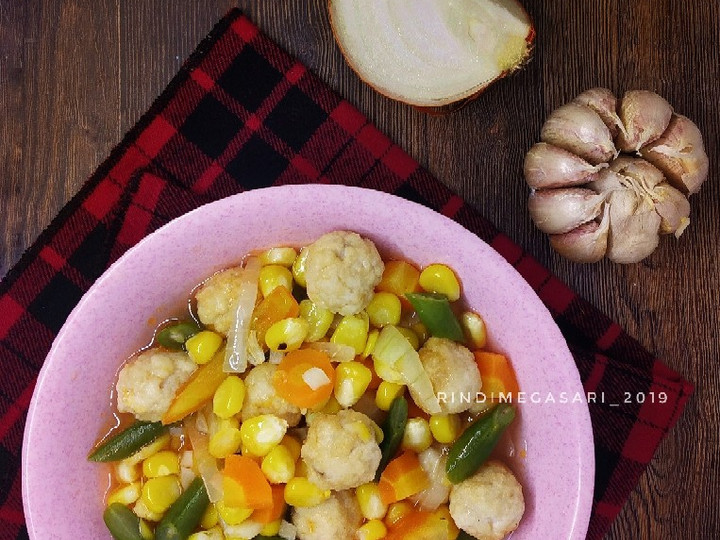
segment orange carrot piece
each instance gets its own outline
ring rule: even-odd
[[[276,322],[286,318],[295,317],[299,316],[299,304],[290,291],[284,286],[278,286],[255,307],[251,324],[251,329],[256,331],[258,342],[265,348],[265,335],[269,327]]]
[[[215,391],[227,375],[223,370],[224,358],[224,349],[221,349],[209,362],[198,367],[188,380],[179,390],[161,420],[165,425],[174,423],[197,411],[211,400]]]
[[[443,539],[452,538],[447,522],[435,513],[417,510],[414,510],[402,518],[394,525],[390,529],[384,540],[407,540],[428,539]]]
[[[476,362],[481,375],[482,385],[481,392],[490,400],[499,400],[501,395],[515,397],[519,391],[519,387],[514,370],[506,357],[502,354],[479,350],[474,352]]]
[[[334,387],[335,372],[327,354],[315,349],[300,349],[286,353],[273,376],[273,385],[278,394],[291,403],[301,408],[312,408],[326,401],[332,394]],[[319,368],[327,376],[328,382],[315,388],[311,387],[303,377],[310,378],[311,372],[306,376],[309,370]]]
[[[262,472],[258,463],[249,457],[237,454],[232,454],[226,458],[223,470],[223,500],[226,505],[237,508],[260,509],[269,509],[273,507],[273,496],[271,486]]]
[[[379,291],[395,293],[400,299],[404,307],[411,309],[412,307],[405,297],[405,293],[410,292],[418,292],[421,290],[419,283],[420,270],[406,261],[402,260],[391,260],[386,263],[380,283],[375,287]]]
[[[419,492],[425,489],[429,486],[429,478],[420,463],[417,454],[410,451],[406,451],[399,456],[393,459],[387,466],[381,475],[378,486],[382,501],[387,505],[406,498]]]
[[[265,524],[270,523],[279,519],[283,516],[286,508],[286,503],[284,497],[285,484],[276,484],[271,486],[273,507],[255,510],[251,516],[251,520]]]

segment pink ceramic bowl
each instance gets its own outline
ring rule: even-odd
[[[383,252],[399,255],[421,265],[437,262],[448,262],[460,276],[468,304],[485,318],[494,348],[510,356],[527,400],[519,405],[519,422],[514,438],[517,448],[511,464],[521,479],[526,496],[527,512],[512,540],[548,538],[559,539],[585,539],[591,507],[594,469],[593,439],[586,403],[546,403],[547,394],[584,395],[579,375],[561,333],[543,304],[517,272],[489,246],[458,224],[422,206],[381,192],[340,186],[306,185],[255,190],[209,204],[170,222],[127,252],[96,282],[78,304],[57,337],[41,371],[29,411],[23,447],[23,493],[25,514],[31,540],[111,538],[102,521],[102,496],[108,480],[103,467],[85,460],[88,452],[107,425],[111,409],[110,394],[119,366],[129,354],[147,342],[152,331],[150,320],[163,320],[198,282],[216,270],[236,262],[250,250],[282,244],[302,245],[333,229],[349,229],[373,239]]]

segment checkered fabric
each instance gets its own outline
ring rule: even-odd
[[[386,191],[426,205],[459,222],[495,248],[519,271],[549,308],[570,345],[586,390],[606,398],[590,405],[597,464],[594,503],[588,538],[601,539],[652,457],[657,446],[680,415],[693,387],[657,360],[614,323],[573,292],[424,169],[302,65],[266,37],[236,9],[219,22],[148,111],[0,284],[0,356],[3,374],[0,383],[0,537],[4,539],[27,538],[21,502],[20,457],[24,422],[36,377],[54,337],[77,302],[104,270],[130,247],[168,221],[204,203],[249,189],[292,183],[340,183]],[[661,400],[627,398],[625,391],[666,396]]]

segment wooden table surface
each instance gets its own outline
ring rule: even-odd
[[[430,117],[378,95],[358,79],[344,62],[331,35],[324,1],[239,1],[240,5],[261,28],[370,118],[379,128],[563,280],[623,326],[648,349],[696,384],[696,393],[676,427],[666,439],[608,535],[613,539],[717,538],[720,534],[720,429],[720,350],[717,337],[720,326],[720,206],[718,129],[720,117],[720,3],[713,1],[635,0],[522,0],[536,25],[538,35],[533,59],[525,69],[492,87],[474,103],[446,117]],[[0,0],[0,275],[4,275],[145,110],[205,34],[235,2],[216,0]],[[664,238],[658,250],[642,263],[626,266],[604,262],[593,265],[577,265],[559,258],[530,220],[527,210],[528,189],[522,177],[523,155],[538,138],[540,127],[550,111],[592,86],[605,86],[618,93],[637,88],[655,90],[701,127],[711,162],[710,178],[691,202],[691,224],[680,239]]]

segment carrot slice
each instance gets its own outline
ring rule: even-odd
[[[273,385],[278,394],[291,403],[301,408],[312,408],[326,401],[333,392],[335,373],[328,356],[324,352],[314,349],[298,349],[285,355],[273,376]]]
[[[265,524],[270,523],[279,519],[283,516],[286,506],[284,496],[285,484],[276,484],[271,486],[273,507],[255,510],[251,516],[251,520]]]
[[[237,454],[232,454],[226,458],[223,471],[223,500],[226,505],[237,508],[260,509],[271,509],[273,505],[273,494],[270,484],[262,472],[258,463],[249,457]]]
[[[519,387],[514,370],[506,357],[502,354],[479,350],[474,352],[475,359],[481,376],[482,384],[481,392],[490,400],[499,400],[503,396],[507,396],[516,397],[519,391]]]
[[[421,290],[419,283],[420,270],[408,262],[403,260],[391,260],[386,263],[380,283],[375,287],[379,291],[395,293],[400,299],[404,307],[409,309],[411,306],[404,295],[409,292],[417,292]]]
[[[290,291],[284,286],[278,286],[256,306],[254,310],[251,324],[251,328],[256,331],[258,341],[265,349],[265,335],[269,327],[276,322],[286,318],[297,317],[299,313],[299,304]]]
[[[406,451],[391,461],[384,470],[380,478],[378,485],[380,496],[383,502],[388,505],[394,502],[404,499],[425,489],[429,486],[429,478],[420,463],[418,457],[414,452]]]

